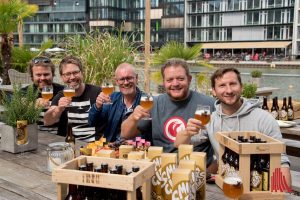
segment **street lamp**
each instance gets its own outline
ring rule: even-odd
[[[145,75],[144,73],[145,80],[144,85],[144,89],[146,92],[150,92],[150,81],[149,77],[150,77],[149,71],[150,59],[150,26],[151,14],[150,16],[151,8],[151,0],[146,0],[145,9],[145,31],[144,48],[145,48],[144,52],[145,62],[144,67]]]

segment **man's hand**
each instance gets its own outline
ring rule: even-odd
[[[36,107],[50,108],[49,107],[49,100],[41,98],[38,98],[36,101],[36,105],[35,103]]]
[[[102,92],[97,96],[96,101],[96,105],[97,109],[101,109],[101,108],[104,103],[108,103],[112,101],[111,100],[110,97]]]
[[[69,106],[70,106],[71,102],[72,102],[72,98],[66,97],[62,97],[59,99],[58,106],[58,107],[65,108]]]
[[[190,118],[187,123],[186,131],[186,135],[187,134],[191,136],[195,135],[199,133],[200,129],[205,129],[205,126],[202,125],[201,121],[194,118]]]
[[[138,105],[134,110],[132,114],[130,115],[130,119],[131,118],[136,121],[138,121],[143,118],[149,118],[150,116],[150,111],[143,108],[142,106]]]

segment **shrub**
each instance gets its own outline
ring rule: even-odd
[[[258,70],[255,70],[251,71],[251,77],[256,78],[261,78],[262,74],[262,71]]]
[[[243,86],[242,96],[246,98],[254,98],[256,96],[256,92],[257,88],[256,84],[250,83],[244,83]]]

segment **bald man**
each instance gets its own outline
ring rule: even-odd
[[[120,92],[115,92],[108,96],[102,92],[98,96],[95,103],[92,106],[89,112],[89,116],[88,121],[91,126],[99,125],[104,127],[104,136],[108,142],[114,142],[120,138],[120,131],[121,123],[132,113],[134,109],[140,102],[141,92],[137,86],[138,80],[138,75],[135,71],[134,66],[128,63],[121,63],[117,68],[115,72],[115,83],[119,88]],[[113,104],[105,104],[109,102]]]

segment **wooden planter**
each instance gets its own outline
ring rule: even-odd
[[[37,124],[32,124],[27,126],[28,130],[28,141],[27,143],[23,145],[19,145],[17,144],[16,133],[16,128],[5,124],[1,126],[1,150],[13,153],[17,153],[35,150],[38,148],[38,133]]]

